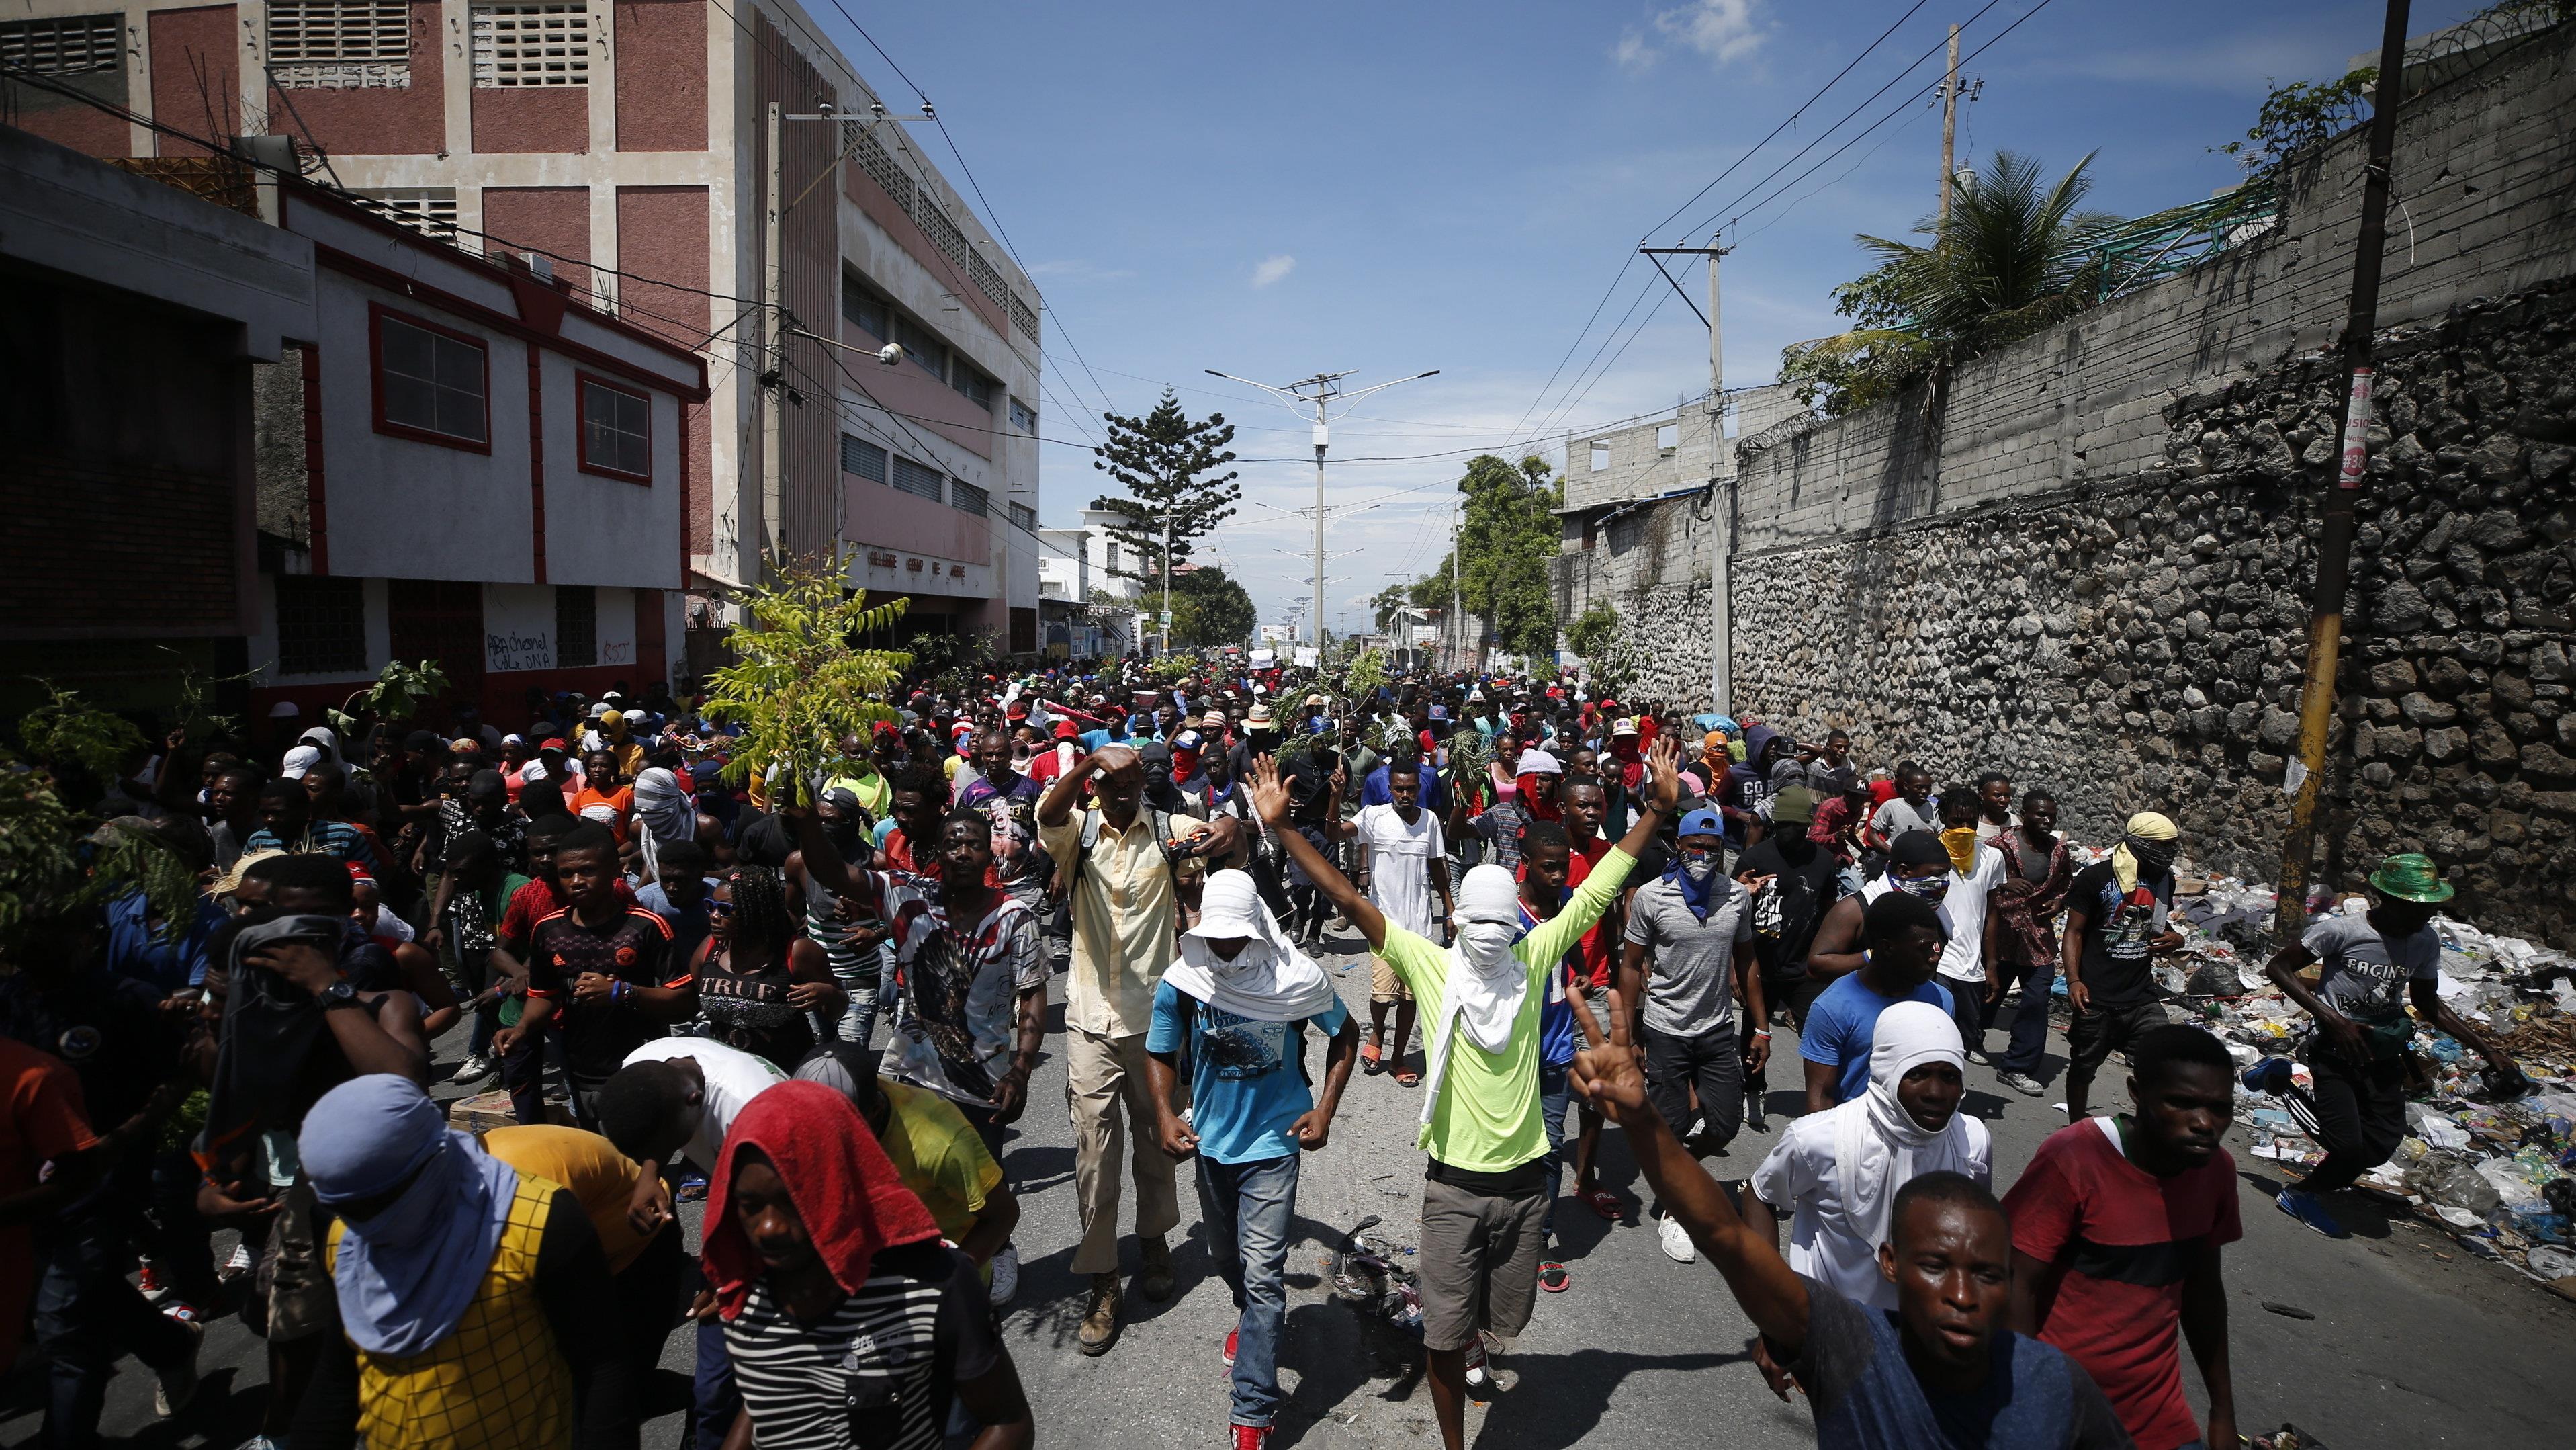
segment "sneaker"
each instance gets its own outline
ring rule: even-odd
[[[239,1446],[236,1450],[287,1450],[285,1444],[279,1439],[262,1434],[254,1436]]]
[[[2286,1090],[2293,1082],[2293,1070],[2290,1058],[2266,1056],[2240,1073],[2240,1080],[2249,1091],[2257,1093],[2278,1094]]]
[[[157,1306],[160,1313],[172,1319],[191,1324],[203,1324],[204,1316],[199,1307],[173,1296],[164,1298]]]
[[[224,1266],[218,1273],[219,1282],[228,1284],[252,1270],[255,1264],[253,1253],[246,1244],[238,1244]]]
[[[2278,1210],[2331,1239],[2348,1239],[2351,1232],[2344,1227],[2315,1195],[2299,1189],[2284,1187],[2278,1194],[2275,1201]]]
[[[709,1187],[708,1178],[692,1169],[682,1175],[675,1193],[675,1201],[682,1203],[700,1201],[706,1197]]]
[[[1659,1231],[1660,1244],[1665,1255],[1677,1263],[1687,1264],[1695,1261],[1697,1251],[1686,1230],[1677,1220],[1668,1214],[1662,1219]]]
[[[460,1085],[479,1081],[491,1075],[493,1071],[492,1065],[486,1057],[479,1053],[468,1056],[459,1066],[451,1081]]]
[[[1090,1299],[1079,1328],[1078,1347],[1081,1353],[1092,1357],[1103,1354],[1111,1347],[1118,1335],[1121,1298],[1120,1276],[1113,1272],[1092,1275]]]
[[[1468,1387],[1475,1389],[1489,1388],[1491,1382],[1486,1352],[1481,1333],[1463,1350],[1465,1361],[1465,1382]]]
[[[1263,1426],[1233,1425],[1232,1430],[1234,1450],[1266,1450],[1272,1431],[1271,1427]]]
[[[1236,1363],[1239,1335],[1239,1328],[1229,1330],[1224,1342],[1221,1356],[1223,1364],[1230,1368]],[[1251,1427],[1236,1427],[1240,1429]]]
[[[204,1326],[180,1320],[190,1339],[184,1359],[172,1367],[157,1370],[154,1403],[156,1415],[166,1419],[184,1410],[197,1392],[200,1382],[199,1359],[205,1336]]]
[[[168,1292],[168,1288],[159,1281],[153,1261],[144,1258],[139,1264],[138,1291],[148,1301],[160,1301]]]
[[[1006,1244],[990,1262],[989,1302],[996,1306],[1006,1305],[1015,1297],[1019,1276],[1019,1262],[1015,1246]]]
[[[2026,1096],[2038,1096],[2045,1092],[2044,1085],[2029,1074],[2011,1071],[1998,1073],[1997,1081],[2002,1085]]]
[[[1562,1293],[1570,1286],[1570,1276],[1562,1262],[1546,1261],[1540,1264],[1537,1277],[1538,1286],[1547,1293]]]

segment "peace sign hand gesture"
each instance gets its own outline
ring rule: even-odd
[[[1608,995],[1609,1034],[1607,1039],[1593,1014],[1586,1011],[1575,1014],[1588,1045],[1577,1053],[1570,1075],[1571,1086],[1584,1100],[1625,1124],[1634,1114],[1654,1112],[1648,1098],[1640,1057],[1629,1041],[1629,1018],[1620,992],[1613,988]]]

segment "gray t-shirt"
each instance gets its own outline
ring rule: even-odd
[[[1880,805],[1871,822],[1872,826],[1890,840],[1909,831],[1920,830],[1938,835],[1941,829],[1937,811],[1928,800],[1923,809],[1918,810],[1900,795]]]
[[[2408,981],[2437,980],[2441,939],[2429,924],[2410,935],[2392,940],[2386,937],[2363,916],[2337,915],[2318,920],[2303,934],[2303,944],[2321,963],[2321,996],[2332,1008],[2357,1022],[2395,1023],[2406,1011]]]
[[[1675,881],[1657,878],[1638,888],[1631,901],[1623,939],[1648,951],[1643,1022],[1648,1030],[1674,1037],[1700,1037],[1731,1026],[1733,955],[1736,945],[1754,940],[1744,887],[1720,875],[1712,880],[1708,914],[1704,921],[1692,912]]]

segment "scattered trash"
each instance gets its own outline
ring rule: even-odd
[[[2278,1431],[2271,1434],[2256,1434],[2248,1441],[2255,1450],[2326,1450],[2324,1443],[2307,1432],[2285,1423]]]
[[[2317,1316],[2311,1312],[2298,1307],[2270,1300],[2261,1300],[2260,1307],[2269,1312],[2300,1320],[2313,1321]]]

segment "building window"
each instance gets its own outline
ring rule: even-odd
[[[996,388],[994,381],[961,361],[952,365],[952,386],[963,396],[980,408],[989,411],[992,406]]]
[[[281,88],[408,88],[409,83],[410,6],[396,0],[271,0],[268,6],[268,50],[263,59],[272,81]]]
[[[1113,539],[1106,543],[1106,572],[1115,575],[1121,571],[1121,544]]]
[[[981,517],[989,516],[990,495],[986,489],[953,478],[949,483],[949,499],[951,506],[960,511]]]
[[[587,85],[590,60],[589,12],[585,4],[514,4],[473,7],[472,14],[472,81],[476,88],[562,87]]]
[[[651,480],[651,399],[647,394],[622,387],[585,373],[576,373],[581,427],[577,462],[580,470],[648,484]]]
[[[555,662],[558,668],[586,667],[597,665],[597,600],[595,587],[560,585],[555,588],[556,635]]]
[[[880,340],[891,340],[893,336],[887,303],[855,278],[844,275],[842,295],[842,314],[845,320]]]
[[[117,71],[123,66],[122,17],[119,13],[85,16],[45,18],[0,23],[0,66],[58,76]]]
[[[1678,443],[1678,423],[1658,425],[1656,432],[1656,444],[1659,452],[1668,454],[1676,451]]]
[[[842,471],[881,484],[888,483],[888,450],[844,432],[840,437]]]
[[[909,359],[943,381],[948,377],[947,349],[937,336],[927,329],[903,319],[896,319],[896,339],[904,348]]]
[[[943,498],[942,475],[938,470],[924,466],[897,454],[893,459],[892,484],[896,489],[938,502]]]
[[[1607,471],[1610,466],[1610,445],[1605,441],[1596,441],[1590,444],[1589,461],[1589,471],[1596,472]]]
[[[368,670],[363,583],[360,579],[279,574],[275,579],[279,673],[286,675],[361,674]]]
[[[1036,512],[1027,505],[1015,501],[1007,504],[1009,518],[1013,525],[1027,532],[1035,533],[1038,523]]]
[[[1038,427],[1037,413],[1031,408],[1014,397],[1009,403],[1009,416],[1012,426],[1032,435],[1036,434]]]
[[[370,308],[376,336],[375,400],[377,432],[488,453],[488,353],[481,339],[389,312],[379,306]]]
[[[458,207],[456,191],[454,187],[415,187],[360,190],[351,194],[360,205],[400,225],[407,226],[435,240],[453,243],[457,238]]]

